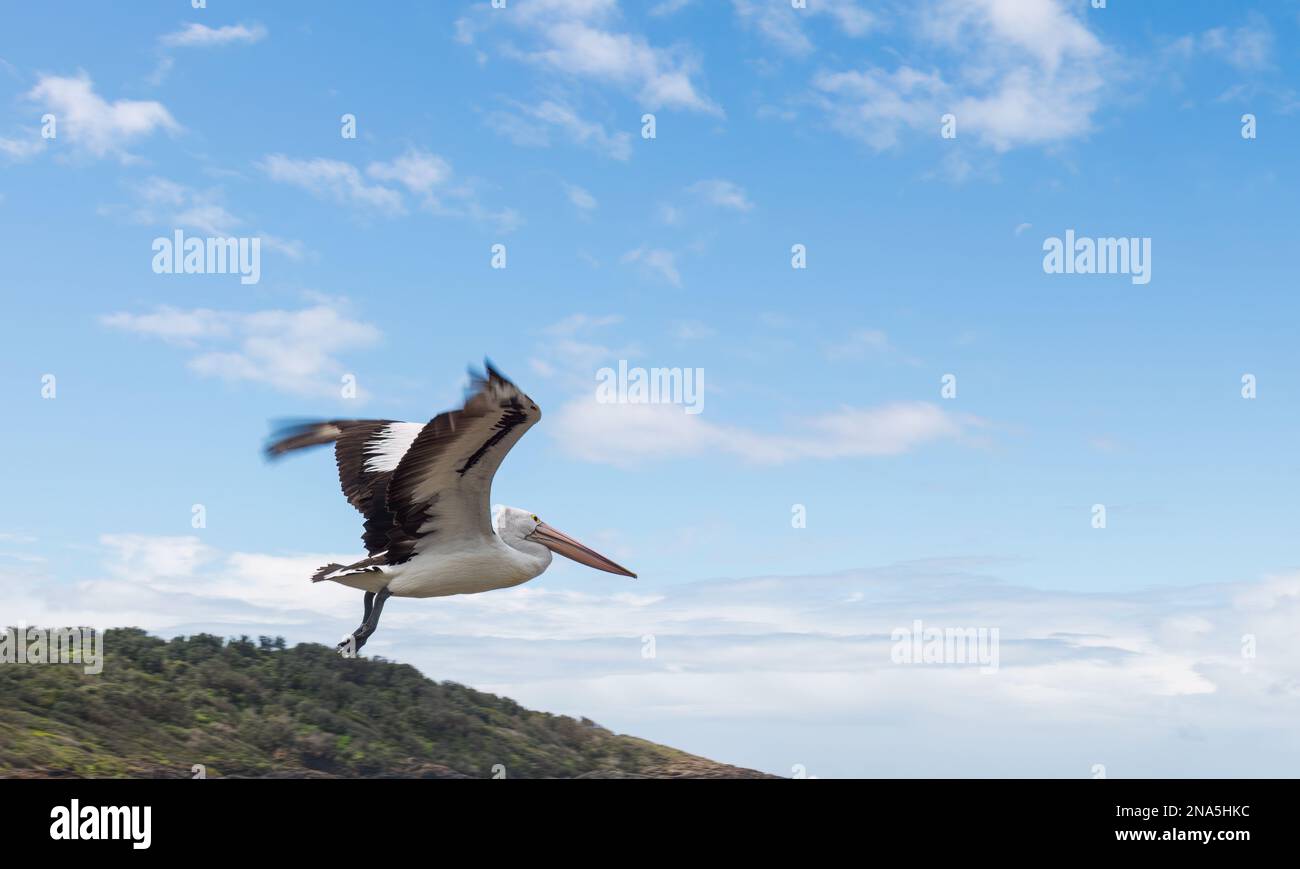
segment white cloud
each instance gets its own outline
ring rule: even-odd
[[[1015,52],[1022,52],[1036,59],[1045,73],[1052,75],[1060,71],[1065,64],[1074,60],[1098,57],[1103,51],[1101,43],[1086,25],[1085,19],[1071,12],[1069,6],[1059,0],[937,0],[930,9],[934,13],[921,18],[923,33],[955,50],[976,41],[976,50],[988,58],[1019,60]]]
[[[960,185],[974,177],[980,177],[995,181],[999,178],[996,163],[987,161],[978,167],[969,157],[971,149],[953,147],[948,149],[935,167],[923,173],[922,177],[927,180],[938,178]]]
[[[277,252],[293,260],[301,260],[305,257],[307,252],[304,243],[298,240],[288,239],[265,233],[259,233],[263,248],[267,250]]]
[[[611,346],[596,339],[596,334],[622,322],[624,318],[615,314],[595,315],[583,313],[574,313],[541,329],[543,341],[536,349],[536,355],[530,359],[530,366],[542,376],[559,379],[565,387],[577,391],[588,391],[594,386],[596,369],[608,364],[610,359],[633,358],[640,352],[636,345]]]
[[[805,9],[796,9],[786,0],[732,0],[733,8],[742,25],[753,29],[772,45],[789,54],[802,56],[813,52],[814,44],[807,32],[806,22],[811,18],[821,16],[829,17],[846,36],[862,37],[879,27],[876,16],[854,0],[810,0]]]
[[[544,100],[533,106],[515,101],[510,104],[513,110],[496,110],[487,115],[487,123],[492,129],[521,147],[546,147],[550,145],[552,132],[562,134],[568,141],[616,160],[625,161],[631,157],[631,135],[625,131],[610,133],[603,124],[583,118],[571,105],[554,100]]]
[[[815,14],[824,14],[833,19],[841,31],[849,36],[860,37],[872,32],[879,25],[876,16],[854,0],[814,0],[808,7]]]
[[[816,97],[836,128],[881,150],[895,146],[904,130],[938,131],[940,115],[955,114],[959,138],[970,137],[1000,152],[1025,145],[1046,145],[1087,134],[1099,107],[1110,53],[1082,19],[1060,0],[931,0],[917,12],[919,36],[947,54],[948,70],[924,70],[905,64],[889,70],[873,66],[862,69],[818,72],[813,81]]]
[[[122,213],[128,221],[160,228],[191,230],[207,237],[231,237],[241,232],[247,222],[230,212],[222,202],[220,192],[214,189],[200,190],[157,176],[150,176],[131,189],[136,202],[128,206],[107,206],[100,210],[105,214]],[[265,232],[252,233],[260,239],[264,249],[278,252],[292,259],[299,260],[306,255],[301,241],[280,238]]]
[[[846,340],[827,346],[827,356],[833,359],[855,359],[862,358],[870,354],[877,354],[889,351],[891,347],[888,337],[884,331],[877,329],[862,329],[854,331]]]
[[[15,162],[25,160],[35,156],[43,151],[46,146],[46,141],[33,132],[23,138],[12,138],[0,136],[0,154]]]
[[[1253,72],[1268,68],[1272,62],[1274,43],[1273,33],[1262,20],[1236,28],[1220,27],[1208,30],[1198,36],[1187,36],[1175,43],[1174,51],[1188,56],[1198,54],[1216,57],[1243,72]]]
[[[274,153],[257,164],[272,180],[301,188],[320,198],[330,200],[371,213],[392,217],[404,215],[408,210],[402,191],[382,183],[370,183],[367,178],[400,186],[416,199],[422,209],[437,216],[466,218],[478,222],[490,223],[501,232],[510,232],[522,223],[519,214],[512,208],[491,209],[482,204],[472,182],[455,178],[451,165],[442,157],[418,148],[411,148],[393,160],[371,162],[364,172],[348,162],[325,158],[297,159]]]
[[[357,206],[391,216],[404,214],[406,210],[400,192],[381,185],[367,183],[361,171],[350,163],[326,158],[296,159],[280,154],[271,154],[257,165],[273,181],[299,187],[322,199],[330,199],[341,204]]]
[[[678,322],[674,324],[672,333],[675,338],[686,341],[700,340],[710,338],[717,334],[715,329],[699,321],[689,320]]]
[[[262,384],[286,393],[309,396],[340,398],[341,376],[349,371],[336,355],[341,347],[349,351],[368,348],[378,343],[382,334],[376,326],[351,318],[338,304],[322,303],[299,310],[266,310],[248,313],[197,308],[186,310],[163,306],[145,315],[121,312],[103,316],[100,321],[107,327],[157,339],[192,351],[187,366],[196,373],[233,382],[245,381]]]
[[[1136,593],[1051,591],[997,580],[997,560],[968,557],[904,562],[825,575],[776,575],[684,584],[653,576],[620,583],[590,582],[582,569],[562,563],[527,586],[479,595],[391,602],[367,652],[414,665],[433,678],[454,680],[511,697],[526,706],[592,718],[612,728],[717,758],[787,774],[797,762],[817,776],[1090,776],[1092,763],[1104,762],[1111,777],[1300,775],[1300,743],[1293,724],[1300,709],[1300,575],[1290,573],[1234,585],[1173,586]],[[139,625],[161,636],[207,631],[221,635],[266,634],[330,645],[359,622],[360,593],[307,579],[319,564],[348,559],[348,553],[284,555],[215,550],[194,538],[118,534],[103,538],[104,575],[75,581],[7,575],[0,585],[0,609],[29,624]],[[893,632],[920,619],[925,627],[998,629],[1000,666],[990,674],[972,666],[892,664]],[[1241,655],[1245,635],[1256,639],[1255,657]],[[655,637],[655,657],[642,656],[644,636]],[[610,555],[634,564],[635,548]]]
[[[590,315],[582,313],[574,313],[561,320],[547,326],[542,330],[545,334],[560,337],[570,337],[578,333],[619,324],[624,320],[620,315]]]
[[[674,14],[690,4],[693,0],[659,0],[661,1],[651,8],[650,13],[653,16],[666,16]]]
[[[937,127],[942,96],[949,90],[937,73],[919,71],[907,66],[902,66],[892,72],[873,67],[862,70],[818,73],[812,84],[825,98],[820,102],[830,115],[832,125],[845,134],[865,141],[878,151],[896,146],[903,130],[920,128],[927,124]]]
[[[722,179],[708,179],[697,182],[689,187],[688,191],[700,197],[710,204],[723,208],[744,212],[752,210],[754,206],[743,188],[733,182]]]
[[[548,24],[542,28],[545,45],[526,56],[532,60],[566,74],[587,77],[602,82],[630,85],[639,89],[639,95],[649,108],[677,108],[714,113],[720,112],[715,105],[698,93],[691,79],[695,65],[684,58],[673,58],[670,53],[651,47],[643,37],[634,34],[610,32],[578,20]]]
[[[476,10],[477,18],[464,17],[457,24],[457,40],[469,45],[498,24],[511,27],[529,41],[522,49],[506,39],[502,53],[546,69],[567,80],[577,80],[634,92],[643,105],[648,109],[673,108],[721,115],[721,109],[701,92],[695,80],[699,63],[683,46],[656,47],[640,34],[621,29],[619,8],[616,0],[519,0],[511,5],[509,15],[497,15],[489,7]]]
[[[227,236],[231,234],[230,230],[240,222],[222,206],[212,203],[200,203],[174,214],[175,223],[183,227],[191,227],[208,236]]]
[[[594,380],[590,395],[571,400],[552,414],[551,434],[565,451],[577,459],[623,467],[635,466],[645,461],[695,456],[729,454],[758,464],[778,464],[808,459],[839,459],[898,455],[932,442],[967,440],[986,423],[976,417],[948,412],[928,402],[897,402],[869,408],[847,407],[794,422],[789,432],[776,434],[706,421],[701,414],[686,414],[681,406],[666,404],[631,404],[599,403],[594,398]]]
[[[169,133],[179,132],[181,127],[161,103],[154,101],[118,100],[110,103],[96,93],[91,79],[84,72],[75,77],[42,76],[26,98],[56,117],[59,140],[65,140],[84,153],[96,157],[115,156],[124,161],[132,158],[125,149],[130,142],[146,137],[159,130]]]
[[[432,194],[435,189],[448,183],[452,175],[451,165],[439,156],[417,149],[410,149],[406,153],[390,162],[372,162],[367,168],[367,175],[381,181],[396,181],[414,193],[427,195]]]
[[[251,44],[261,40],[267,36],[266,28],[258,23],[251,26],[241,25],[230,25],[214,28],[198,23],[191,22],[177,31],[163,35],[160,39],[161,44],[170,47],[212,47],[238,43]]]
[[[566,184],[565,188],[568,199],[573,205],[583,211],[591,211],[596,209],[598,205],[597,201],[593,195],[585,189],[576,185]]]
[[[99,544],[107,550],[106,568],[115,576],[134,583],[153,583],[162,580],[191,578],[198,568],[215,557],[215,551],[194,536],[176,537],[163,537],[135,534],[104,534],[99,537]]]
[[[626,252],[621,259],[622,262],[639,264],[662,277],[672,285],[678,287],[682,284],[681,277],[676,265],[676,255],[671,251],[663,249],[642,247]]]
[[[956,117],[970,120],[966,126],[999,152],[1021,145],[1041,145],[1069,139],[1091,131],[1091,117],[1097,106],[1096,94],[1104,80],[1081,66],[1076,76],[1044,84],[1035,70],[1022,68],[1008,72],[995,92],[964,97],[956,103]]]
[[[155,87],[160,86],[165,80],[175,66],[175,59],[169,55],[163,55],[159,59],[154,69],[146,78],[146,82]]]

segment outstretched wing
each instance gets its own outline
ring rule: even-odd
[[[492,480],[505,455],[542,416],[537,404],[487,363],[487,375],[472,373],[472,382],[464,407],[438,415],[424,426],[400,460],[387,484],[386,505],[394,521],[388,535],[388,564],[400,564],[419,552],[441,545],[455,546],[477,539],[491,539],[490,493]]]
[[[388,509],[386,497],[388,484],[400,460],[426,425],[420,423],[398,422],[390,420],[332,420],[294,424],[280,429],[266,448],[268,457],[277,458],[289,452],[333,442],[341,487],[346,498],[365,518],[363,541],[370,556],[387,550],[390,530],[394,527],[394,516]]]

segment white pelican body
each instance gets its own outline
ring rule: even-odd
[[[552,552],[544,545],[527,540],[507,529],[505,539],[497,532],[489,540],[459,541],[454,544],[421,552],[403,564],[383,567],[377,572],[348,572],[344,569],[336,576],[326,575],[324,579],[375,593],[386,587],[394,597],[428,598],[460,594],[472,594],[519,585],[541,575],[552,562]],[[498,525],[504,520],[523,523],[530,516],[524,511],[504,506],[498,512]]]
[[[391,596],[421,598],[476,593],[515,586],[537,577],[549,567],[554,552],[603,571],[634,577],[633,573],[538,519],[536,515],[513,507],[500,507],[494,519],[489,514],[491,480],[505,455],[542,414],[537,405],[488,364],[486,375],[476,375],[463,408],[440,414],[426,424],[380,420],[338,420],[300,424],[279,432],[266,451],[272,458],[303,448],[333,443],[341,484],[347,500],[366,517],[363,538],[369,557],[349,565],[329,564],[312,576],[314,582],[331,581],[366,591],[364,623],[339,648],[358,649],[374,630],[385,600]]]

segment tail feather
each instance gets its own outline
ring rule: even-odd
[[[387,552],[382,552],[370,556],[350,565],[340,565],[336,562],[331,562],[319,568],[312,576],[312,583],[320,583],[327,579],[338,579],[342,576],[354,576],[358,574],[382,574],[382,567],[387,561]]]
[[[337,571],[345,569],[346,566],[338,563],[330,563],[319,568],[316,573],[312,576],[311,581],[315,583],[323,581],[331,574]]]

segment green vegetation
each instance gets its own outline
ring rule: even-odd
[[[716,763],[635,738],[614,734],[590,721],[527,710],[510,700],[451,683],[430,681],[412,667],[375,659],[342,659],[326,646],[305,643],[287,650],[282,639],[230,640],[203,634],[167,642],[132,628],[109,630],[102,639],[106,662],[100,675],[87,675],[79,665],[0,663],[0,776],[190,777],[193,765],[204,765],[207,777],[492,777],[494,765],[503,765],[507,777],[751,777],[758,773]]]

